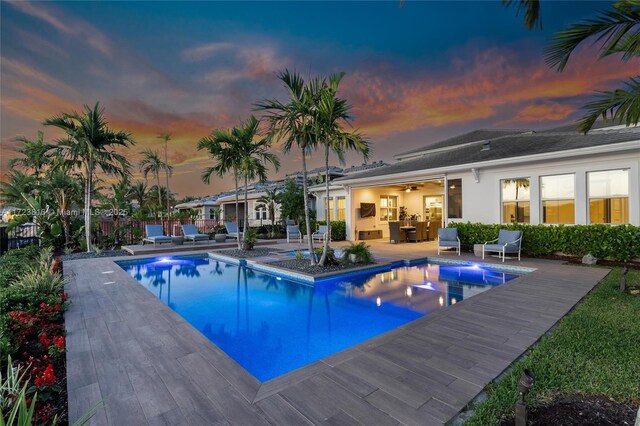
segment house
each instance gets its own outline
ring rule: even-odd
[[[541,131],[523,130],[478,130],[451,138],[417,149],[395,155],[397,161],[393,164],[353,173],[331,181],[329,217],[346,220],[347,239],[388,238],[390,221],[396,221],[406,216],[429,222],[431,231],[455,221],[490,223],[571,224],[607,223],[640,225],[640,127],[607,126],[602,123],[586,135],[578,133],[573,125]],[[327,218],[323,206],[327,204],[323,186],[315,186],[313,190],[318,200],[318,218]]]

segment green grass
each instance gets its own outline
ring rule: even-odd
[[[630,403],[640,403],[640,386],[637,381],[640,376],[640,298],[623,294],[618,290],[621,268],[616,268],[562,321],[556,330],[544,338],[529,352],[528,357],[516,363],[512,372],[501,381],[488,387],[488,398],[476,406],[474,414],[464,425],[499,425],[502,418],[511,417],[517,397],[516,384],[524,369],[531,369],[535,378],[535,384],[527,398],[529,404],[535,405],[556,394],[570,393],[599,394]],[[640,286],[640,270],[630,270],[627,276],[627,285]]]

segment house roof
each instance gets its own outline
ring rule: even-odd
[[[388,166],[337,179],[336,182],[344,183],[352,179],[357,179],[391,175],[447,167],[521,157],[538,154],[557,152],[627,142],[638,141],[637,147],[640,152],[640,128],[629,128],[609,131],[604,130],[590,133],[586,135],[580,134],[574,131],[568,132],[551,131],[536,133],[511,134],[483,140],[476,143],[463,144],[455,149],[435,151],[413,159],[404,160]]]
[[[413,157],[435,150],[439,150],[445,148],[451,148],[462,145],[487,140],[503,136],[527,133],[531,133],[533,130],[511,129],[481,129],[462,134],[425,146],[398,154],[393,157],[398,160]]]

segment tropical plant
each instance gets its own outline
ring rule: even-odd
[[[54,203],[62,224],[65,244],[65,247],[69,248],[75,245],[71,224],[75,213],[72,209],[80,201],[82,188],[77,177],[71,175],[59,168],[55,167],[47,171],[44,192],[50,196]]]
[[[32,194],[36,188],[36,181],[34,177],[26,174],[17,170],[13,170],[7,177],[7,180],[0,182],[0,199],[6,204],[16,206],[16,207],[25,206],[24,199],[22,194]]]
[[[49,247],[41,251],[35,263],[28,268],[27,272],[17,278],[11,285],[16,287],[20,287],[32,293],[47,296],[60,294],[64,286],[64,281],[61,275],[56,271],[55,260],[53,257],[52,249]]]
[[[283,149],[286,154],[294,148],[300,149],[302,161],[303,188],[305,221],[309,253],[313,253],[313,240],[311,236],[312,232],[310,215],[307,170],[306,159],[317,147],[316,133],[314,129],[313,124],[318,94],[314,92],[313,87],[306,86],[302,77],[296,72],[291,72],[286,69],[278,74],[278,78],[282,81],[289,94],[288,103],[284,103],[276,99],[266,100],[256,103],[256,108],[266,112],[266,118],[269,123],[269,139],[283,141]],[[314,265],[316,261],[314,256],[310,256],[310,264]]]
[[[298,185],[294,179],[287,179],[282,190],[279,194],[280,216],[283,220],[289,219],[299,223],[305,215],[305,203],[303,189]]]
[[[66,132],[66,137],[58,142],[57,149],[64,159],[63,165],[68,169],[79,169],[84,176],[84,207],[85,239],[87,251],[91,251],[91,217],[92,195],[95,171],[99,169],[106,174],[121,176],[129,175],[130,164],[125,156],[114,150],[118,148],[127,148],[135,143],[129,133],[122,131],[115,131],[110,129],[107,122],[104,118],[104,110],[97,102],[93,108],[85,105],[83,113],[64,113],[45,120],[44,124],[56,127]]]
[[[132,189],[127,178],[126,177],[111,185],[109,195],[99,195],[100,206],[107,215],[111,217],[113,230],[114,244],[115,247],[119,247],[121,243],[120,238],[120,218],[124,215],[128,215],[131,210],[131,206],[130,201],[132,193]]]
[[[355,257],[357,263],[362,263],[369,264],[374,262],[374,258],[371,252],[370,248],[371,247],[364,242],[358,243],[350,243],[350,246],[343,248],[343,262],[349,262],[351,256]]]
[[[172,167],[162,160],[157,152],[149,149],[142,152],[143,158],[140,162],[139,166],[146,180],[150,172],[156,179],[156,188],[158,197],[157,203],[158,207],[163,205],[163,199],[160,182],[160,173],[163,169],[168,173],[172,172]],[[167,199],[169,198],[168,191],[166,192]]]
[[[278,193],[276,189],[265,189],[265,195],[261,196],[257,201],[262,204],[266,207],[271,225],[269,236],[272,238],[275,236],[275,216],[277,204],[281,201]]]
[[[334,248],[330,247],[326,250],[322,247],[317,247],[314,251],[315,256],[310,257],[316,257],[316,262],[318,263],[321,256],[325,255],[325,262],[324,266],[340,265],[340,260],[336,257]]]
[[[130,193],[131,199],[136,201],[138,204],[140,209],[144,208],[147,198],[147,186],[145,182],[137,181],[131,185],[131,189]]]
[[[166,182],[167,195],[171,194],[170,193],[169,184],[169,179],[173,169],[169,164],[168,159],[168,143],[171,138],[171,133],[161,133],[156,137],[164,141],[165,145],[164,146],[164,162],[166,166],[165,168]],[[168,195],[166,201],[167,214],[170,216],[171,214],[170,203],[170,199]]]
[[[244,233],[244,237],[242,241],[242,250],[247,251],[253,250],[254,246],[257,241],[257,232],[255,229],[245,228],[246,230]]]
[[[33,176],[38,184],[45,168],[49,163],[49,153],[57,146],[44,142],[44,133],[39,131],[37,140],[35,141],[30,140],[23,136],[16,137],[17,142],[22,143],[23,147],[17,151],[24,156],[12,159],[9,163],[9,167],[20,166],[28,170],[33,170]]]
[[[319,94],[315,124],[317,139],[324,148],[325,176],[326,212],[329,212],[330,188],[329,161],[330,153],[336,154],[342,164],[344,161],[344,153],[348,151],[354,151],[362,154],[366,162],[370,151],[369,143],[363,139],[362,135],[357,131],[345,131],[345,125],[349,125],[351,118],[350,111],[351,107],[346,100],[337,96],[337,92],[344,73],[330,75],[328,81],[317,79],[313,85],[318,87]],[[320,259],[320,265],[325,265],[326,257],[329,246],[329,239],[325,239],[323,254]],[[331,221],[326,222],[330,233]]]
[[[524,11],[524,22],[526,27],[531,30],[537,27],[542,30],[542,20],[540,14],[540,0],[502,0],[502,4],[506,7],[510,7],[514,4],[517,4],[517,15]]]

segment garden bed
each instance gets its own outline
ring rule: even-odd
[[[220,250],[216,252],[222,255],[239,259],[246,259],[267,256],[275,251],[271,248],[256,247],[254,249],[247,251],[235,249]]]
[[[513,419],[513,407],[517,398],[516,386],[519,378],[525,368],[530,369],[535,377],[535,383],[527,397],[527,402],[540,420],[537,424],[610,424],[603,418],[601,423],[571,423],[571,412],[579,411],[582,403],[599,401],[608,418],[616,420],[618,415],[623,416],[627,406],[637,411],[640,401],[640,388],[637,381],[640,376],[640,347],[638,343],[640,339],[640,299],[619,291],[621,268],[616,268],[569,314],[561,320],[557,329],[545,337],[529,351],[527,357],[513,365],[512,371],[501,381],[487,387],[487,399],[476,406],[466,425],[495,425],[506,424]],[[640,286],[640,271],[631,269],[627,275],[628,287]],[[569,399],[564,401],[556,395],[565,395]],[[550,419],[551,423],[543,423],[544,419]],[[584,413],[586,417],[596,413]]]
[[[286,259],[267,263],[268,265],[297,272],[315,276],[327,273],[360,269],[365,266],[371,266],[376,264],[348,263],[342,263],[323,266],[315,265],[311,267],[309,259]]]
[[[110,257],[127,256],[131,254],[124,250],[106,250],[99,252],[80,252],[68,254],[61,255],[60,257],[63,262],[66,261],[85,259],[89,259],[105,257]]]

